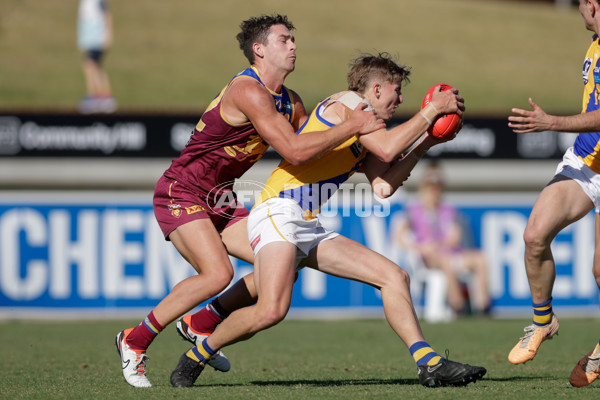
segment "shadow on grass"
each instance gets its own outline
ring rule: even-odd
[[[267,381],[256,381],[250,382],[254,385],[261,386],[296,386],[303,385],[321,387],[350,386],[357,386],[364,385],[362,386],[375,385],[418,385],[419,383],[418,379],[343,379],[339,380],[301,380]]]
[[[229,386],[227,387],[252,385],[261,386],[275,386],[290,387],[303,386],[326,387],[357,386],[382,385],[420,385],[419,379],[348,379],[330,380],[281,380],[253,381],[248,384],[216,384],[204,385],[198,384],[195,386],[209,386],[214,387]],[[511,376],[513,377],[495,378],[490,378],[486,377],[474,383],[471,383],[467,386],[476,385],[479,383],[487,381],[494,382],[514,382],[539,381],[543,377],[527,376]]]
[[[531,381],[541,381],[556,380],[563,379],[563,377],[553,377],[531,376],[511,376],[513,377],[493,378],[484,378],[484,380],[495,382],[515,382],[524,381],[522,382]]]
[[[248,383],[230,384],[206,384],[204,385],[200,382],[196,382],[195,387],[224,387],[247,386],[251,385],[260,386],[272,386],[293,387],[307,385],[305,386],[326,387],[357,386],[380,385],[419,385],[418,379],[347,379],[333,380],[283,380],[277,381],[273,380],[263,381],[253,381]]]

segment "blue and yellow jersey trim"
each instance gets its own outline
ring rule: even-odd
[[[340,185],[344,182],[362,166],[367,153],[356,137],[352,137],[328,153],[317,159],[312,160],[301,165],[295,166],[284,160],[279,165],[273,172],[268,180],[255,205],[259,204],[270,198],[276,197],[293,199],[302,207],[306,219],[313,219],[320,211],[321,207],[338,189]],[[297,133],[315,132],[324,131],[334,125],[322,116],[322,112],[329,102],[330,98],[320,102]]]
[[[221,91],[209,104],[205,111],[205,113],[215,108],[220,103],[225,92],[230,85],[236,80],[242,77],[249,77],[256,80],[269,91],[273,98],[277,111],[283,115],[289,122],[293,121],[295,111],[292,94],[284,85],[282,88],[281,93],[277,93],[268,88],[261,80],[258,70],[254,67],[250,67],[234,76],[230,82]],[[221,108],[220,113],[221,118],[228,124],[235,127],[250,125],[250,121],[240,124],[234,124],[227,120],[226,116],[223,114],[223,110]],[[196,130],[201,131],[205,124],[201,118],[196,127]]]
[[[582,108],[582,113],[592,112],[600,109],[600,42],[598,36],[594,35],[593,40],[586,54],[583,66],[582,74],[584,85]],[[597,173],[600,173],[600,132],[592,132],[590,133],[580,133],[577,137],[574,144],[574,153],[591,169]]]

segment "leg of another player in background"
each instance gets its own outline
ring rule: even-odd
[[[524,329],[525,333],[509,353],[508,358],[511,363],[516,364],[524,363],[534,358],[542,342],[552,337],[559,330],[559,323],[552,309],[552,291],[556,273],[554,260],[551,250],[551,242],[561,230],[586,215],[593,207],[593,203],[576,181],[558,174],[542,191],[535,203],[531,213],[524,233],[525,249],[525,265],[533,303],[533,324]]]
[[[586,215],[594,207],[591,201],[576,181],[558,176],[543,189],[535,203],[531,213],[524,233],[525,249],[525,265],[532,297],[533,303],[541,303],[547,301],[551,298],[555,275],[555,266],[550,245],[552,241],[562,229]]]

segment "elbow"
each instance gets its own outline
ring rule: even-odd
[[[291,165],[297,166],[302,164],[314,158],[314,155],[306,152],[301,149],[291,149],[284,157]]]
[[[390,163],[394,162],[396,159],[396,155],[394,154],[389,154],[387,155],[381,159],[383,162]]]
[[[381,199],[385,199],[391,196],[395,191],[395,190],[389,183],[385,182],[378,182],[373,185],[373,190],[375,195]]]
[[[309,160],[308,159],[300,156],[295,155],[291,155],[285,158],[291,165],[296,166],[300,165],[305,162]]]
[[[379,150],[376,155],[378,159],[386,163],[390,163],[396,160],[396,159],[398,155],[388,149],[379,149]]]
[[[280,154],[286,161],[295,166],[297,166],[308,160],[308,159],[299,149],[295,149],[291,147],[288,147],[285,152],[280,152]]]

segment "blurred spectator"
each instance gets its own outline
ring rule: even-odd
[[[487,264],[484,254],[476,249],[469,248],[464,245],[465,234],[460,214],[456,208],[442,201],[444,186],[442,174],[438,166],[430,166],[425,172],[419,184],[419,199],[413,203],[408,205],[405,220],[400,223],[395,233],[395,241],[406,250],[417,252],[426,268],[443,270],[447,283],[447,300],[449,305],[456,314],[461,315],[467,314],[472,308],[475,313],[489,313],[490,303],[487,272]],[[462,279],[471,274],[471,284],[468,292],[463,291]],[[469,303],[468,294],[472,297],[472,304]]]
[[[82,99],[79,105],[79,111],[83,113],[94,113],[99,112],[110,113],[116,111],[116,102],[113,97],[108,77],[102,66],[102,59],[113,40],[112,17],[104,0],[80,0],[78,18],[78,46],[84,52],[83,69],[86,86],[86,97]]]

